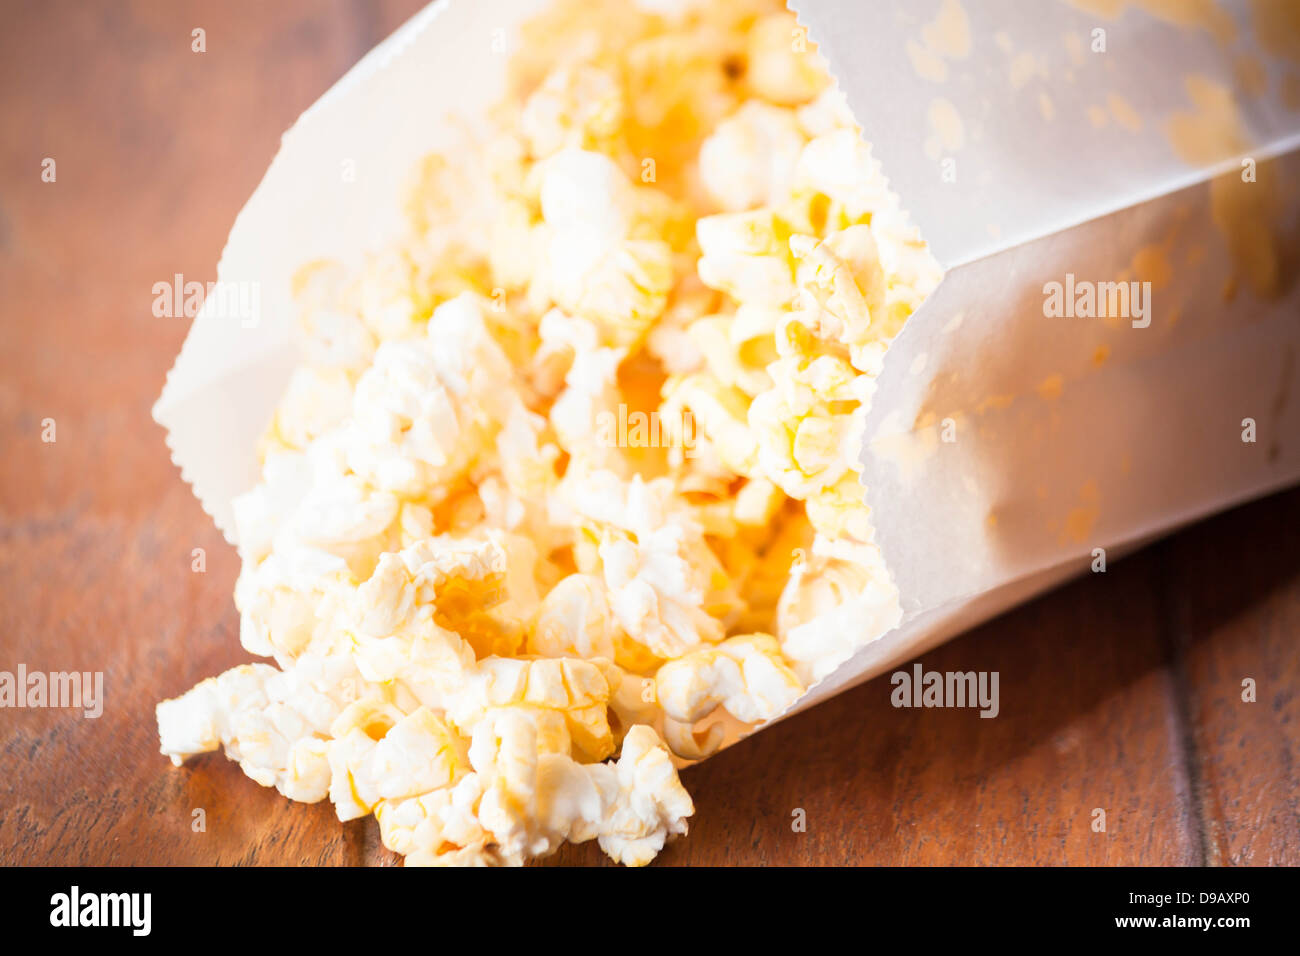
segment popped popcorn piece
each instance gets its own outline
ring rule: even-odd
[[[302,659],[286,672],[265,664],[242,665],[203,681],[181,697],[160,702],[156,709],[162,751],[177,765],[190,756],[224,747],[227,756],[240,764],[242,771],[263,786],[273,786],[292,799],[313,803],[324,798],[330,785],[326,735],[347,704],[349,694],[359,693],[367,687],[348,656]]]
[[[715,753],[720,747],[725,737],[725,727],[719,723],[711,724],[701,732],[692,725],[664,717],[663,721],[664,739],[670,750],[679,757],[685,760],[701,760]]]
[[[808,142],[797,162],[794,180],[794,191],[797,195],[820,194],[830,201],[832,208],[827,214],[828,221],[841,228],[862,222],[868,215],[897,209],[898,200],[892,192],[868,146],[854,127],[845,126],[826,131]]]
[[[548,287],[555,300],[562,308],[595,321],[606,339],[615,345],[628,346],[639,342],[665,308],[673,280],[672,251],[668,243],[657,240],[621,239],[610,242],[593,230],[570,230],[552,235],[547,251]]]
[[[726,212],[740,212],[764,205],[781,203],[790,189],[806,141],[794,111],[752,99],[721,124],[704,143],[700,151],[700,178],[711,198]]]
[[[698,265],[700,278],[710,287],[726,293],[741,303],[763,305],[779,309],[787,306],[795,294],[794,271],[788,245],[790,228],[772,209],[760,209],[749,212],[721,214],[702,218],[697,222],[696,232],[702,255]]]
[[[897,625],[902,616],[898,596],[878,548],[873,545],[817,537],[806,561],[795,564],[778,605],[778,631],[783,655],[794,664],[796,674],[807,685],[829,674],[862,644],[862,634],[881,634]]]
[[[616,164],[603,154],[582,149],[567,149],[553,156],[543,164],[540,202],[544,221],[558,233],[582,232],[598,240],[610,241],[626,237],[631,229],[636,203],[635,188]]]
[[[863,542],[869,541],[873,533],[870,521],[870,510],[866,503],[866,491],[857,473],[851,470],[844,473],[837,482],[809,496],[806,502],[806,513],[814,529],[823,536],[830,539],[846,539]]]
[[[469,771],[469,754],[462,738],[440,718],[427,708],[422,707],[398,721],[376,744],[372,767],[377,792],[382,799],[392,800],[413,796],[454,785],[460,776]]]
[[[622,88],[609,72],[587,63],[562,64],[552,72],[526,102],[520,117],[520,128],[534,156],[540,158],[551,156],[566,147],[597,150],[610,148],[616,143],[624,123],[625,107]]]
[[[561,754],[539,753],[531,723],[514,715],[496,725],[491,758],[478,773],[491,777],[479,804],[479,820],[505,858],[548,855],[564,841],[581,842],[595,838],[611,859],[629,865],[644,865],[654,858],[669,836],[687,832],[686,819],[694,813],[693,803],[680,783],[670,757],[651,727],[633,726],[624,739],[620,758],[612,764],[580,764]]]
[[[510,654],[516,652],[524,639],[524,622],[538,601],[529,570],[518,567],[518,561],[531,558],[522,543],[510,551],[504,545],[507,536],[492,534],[482,540],[441,537],[427,539],[399,552],[382,555],[372,576],[358,588],[350,604],[348,625],[356,640],[359,664],[377,680],[415,679],[409,670],[396,669],[419,648],[421,663],[427,666],[435,658],[451,671],[447,679],[461,680],[464,668],[454,666],[470,655]]]
[[[774,14],[763,18],[754,25],[748,36],[749,82],[759,95],[772,102],[784,105],[795,105],[813,100],[830,83],[825,65],[807,38],[806,32],[786,14]]]
[[[666,386],[664,406],[673,421],[683,417],[674,410],[679,406],[687,410],[709,441],[721,464],[737,475],[751,475],[754,471],[758,448],[757,441],[747,422],[748,396],[738,388],[726,385],[709,375],[692,373]]]
[[[439,490],[454,484],[487,449],[508,412],[512,367],[486,328],[481,304],[467,293],[443,303],[432,313],[425,340],[382,344],[376,353],[374,365],[358,380],[352,420],[347,433],[347,461],[354,472],[378,488],[407,496],[427,495],[436,498]]]
[[[605,440],[597,427],[602,414],[616,415],[622,397],[616,381],[619,365],[627,355],[626,350],[613,348],[594,348],[576,354],[565,378],[565,387],[552,406],[550,420],[561,448],[571,456],[597,467],[620,467],[622,455],[616,445]]]
[[[771,387],[772,379],[765,367],[776,359],[773,334],[783,312],[741,305],[732,316],[712,315],[699,319],[690,325],[688,334],[705,359],[708,372],[723,384],[737,388],[751,397]]]
[[[563,727],[576,755],[588,761],[604,759],[613,749],[612,733],[606,715],[609,687],[602,671],[596,664],[585,660],[547,658],[532,660],[520,660],[494,657],[483,660],[446,704],[446,712],[452,723],[463,729],[476,728],[496,709],[508,708],[517,715],[545,711],[563,718]],[[560,752],[569,753],[567,745]]]
[[[656,676],[658,698],[669,718],[691,726],[720,706],[743,722],[754,723],[773,719],[794,703],[803,691],[803,686],[782,658],[782,650],[775,637],[764,634],[750,634],[730,638],[714,647],[695,651],[662,666]]]
[[[334,637],[328,616],[327,598],[340,599],[348,590],[352,577],[343,559],[318,549],[297,548],[277,551],[256,564],[246,562],[236,582],[235,601],[240,613],[240,642],[251,653],[275,658],[282,665],[310,650],[324,652],[330,650]]]
[[[797,108],[796,113],[800,125],[807,136],[813,138],[841,129],[858,130],[858,125],[849,108],[843,93],[835,86],[827,88],[812,101]]]
[[[848,347],[851,355],[878,335],[872,320],[883,312],[885,280],[873,234],[869,226],[849,226],[824,241],[802,235],[791,238],[791,250],[799,261],[795,280],[799,289],[795,307],[801,322],[820,338],[837,341]]]
[[[530,641],[530,650],[545,657],[566,657],[614,659],[616,642],[622,634],[610,608],[605,583],[593,575],[573,574],[559,581],[542,601],[535,630]]]
[[[339,820],[344,822],[368,815],[381,797],[376,769],[378,744],[403,717],[402,712],[379,696],[369,696],[348,705],[329,726],[330,739],[327,748],[330,771],[329,796]]]
[[[406,865],[500,865],[506,863],[522,864],[522,858],[505,859],[495,847],[488,847],[491,836],[478,821],[477,808],[483,792],[483,781],[476,772],[464,776],[452,787],[432,790],[420,796],[397,801],[380,800],[373,811],[380,826],[381,838],[386,847],[406,857]]]
[[[638,474],[625,484],[608,470],[583,476],[568,486],[570,505],[590,526],[613,613],[630,641],[659,657],[674,658],[702,643],[720,641],[724,628],[721,618],[734,602],[729,580],[688,511],[674,501],[672,483],[664,478],[645,483]]]
[[[341,263],[328,260],[317,260],[301,266],[291,279],[291,291],[299,312],[299,326],[302,330],[308,368],[337,369],[358,374],[369,365],[378,342],[355,311],[349,309],[344,288],[347,281],[347,271]]]
[[[315,439],[329,432],[343,422],[352,411],[353,385],[347,372],[337,368],[302,366],[295,370],[290,379],[271,425],[270,435],[282,450],[300,450],[305,448]]]

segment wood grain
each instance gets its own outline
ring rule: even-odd
[[[338,825],[328,805],[298,806],[255,784],[218,754],[175,769],[157,753],[153,703],[244,659],[231,597],[238,564],[173,468],[149,410],[185,334],[187,320],[153,318],[151,285],[174,274],[209,281],[233,216],[258,182],[284,128],[357,58],[419,7],[419,2],[61,2],[5,5],[0,46],[0,302],[5,347],[0,352],[0,425],[5,453],[0,472],[0,669],[103,670],[108,702],[97,721],[58,710],[0,710],[0,863],[144,864],[393,864],[371,820]],[[999,671],[1002,714],[986,721],[970,711],[894,709],[887,680],[873,681],[758,736],[685,773],[698,810],[691,835],[662,854],[663,864],[1300,863],[1300,658],[1300,489],[1218,517],[1013,612],[924,657],[926,669]],[[603,855],[592,845],[565,848],[551,863],[601,863]],[[207,30],[207,52],[191,53],[190,30]],[[1256,704],[1239,699],[1245,676],[1259,684]],[[39,178],[45,156],[57,161],[56,183]],[[40,441],[45,418],[56,420],[57,442]],[[1090,828],[1096,807],[1106,810],[1106,833]],[[206,571],[191,571],[194,548],[205,549]],[[806,814],[806,833],[791,830],[794,811]],[[204,810],[206,830],[192,827],[195,809]]]
[[[1162,546],[1164,596],[1172,645],[1171,662],[1188,740],[1190,781],[1203,823],[1201,838],[1207,863],[1300,865],[1300,656],[1300,587],[1296,584],[1300,558],[1300,493],[1293,491],[1224,518],[1204,523]],[[1256,701],[1242,700],[1247,678],[1256,684]]]

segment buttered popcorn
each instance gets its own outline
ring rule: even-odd
[[[898,596],[876,546],[859,476],[865,417],[887,345],[941,277],[800,27],[774,0],[600,2],[567,0],[523,27],[509,88],[486,140],[420,162],[404,203],[408,231],[353,271],[332,261],[307,263],[293,280],[307,359],[290,381],[261,446],[262,481],[233,504],[243,566],[235,590],[243,647],[274,662],[241,665],[157,706],[162,751],[175,761],[220,748],[256,781],[300,802],[331,801],[341,821],[374,815],[385,845],[413,864],[517,864],[592,839],[615,861],[641,866],[686,828],[694,809],[677,769],[787,711],[817,681],[899,620]],[[640,415],[659,424],[647,432],[599,425]]]

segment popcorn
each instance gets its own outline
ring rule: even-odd
[[[729,581],[690,515],[672,499],[672,483],[664,478],[645,483],[638,474],[626,485],[610,472],[597,472],[570,486],[571,504],[581,519],[585,519],[598,544],[598,556],[613,613],[632,643],[639,644],[656,657],[674,658],[701,644],[721,639],[723,631],[722,613],[731,601]]]
[[[866,543],[871,537],[870,511],[865,502],[865,490],[857,473],[853,471],[847,471],[833,484],[809,496],[806,502],[806,513],[814,529],[828,539],[849,539]]]
[[[319,550],[300,548],[276,552],[255,565],[246,562],[236,582],[235,601],[240,613],[240,640],[245,649],[257,655],[274,657],[282,664],[295,658],[309,649],[326,650],[332,641],[327,615],[322,613],[327,595],[345,593],[351,578],[346,564],[341,558]]]
[[[776,639],[766,634],[749,634],[730,638],[715,647],[690,653],[663,665],[656,675],[658,698],[666,714],[674,720],[692,726],[719,706],[746,724],[772,720],[794,703],[803,692],[803,685],[782,658],[781,648]]]
[[[177,765],[190,756],[224,747],[228,757],[238,762],[245,773],[264,786],[274,786],[290,798],[312,803],[324,798],[329,782],[324,737],[345,707],[347,691],[364,687],[350,659],[345,656],[302,661],[286,672],[264,664],[242,665],[201,683],[180,698],[162,702],[156,708],[162,751]]]
[[[699,160],[701,180],[710,197],[726,212],[738,212],[781,202],[790,188],[806,140],[794,112],[753,99],[720,125],[701,147]]]
[[[605,799],[604,818],[597,837],[601,848],[617,862],[638,866],[647,864],[662,848],[667,837],[686,833],[686,819],[694,813],[693,803],[681,784],[665,750],[657,742],[656,735],[648,727],[636,726],[624,738],[621,755],[611,772],[607,769],[600,786]]]
[[[827,217],[841,228],[862,222],[868,215],[897,208],[897,198],[892,194],[868,146],[853,127],[843,127],[824,132],[808,143],[797,163],[794,179],[794,191],[798,194],[818,194],[827,197],[835,211]]]
[[[780,312],[742,305],[732,316],[714,315],[699,319],[690,325],[688,334],[703,356],[710,374],[723,384],[735,387],[752,397],[772,386],[772,380],[765,367],[776,359],[772,336]]]
[[[534,157],[542,158],[551,156],[567,146],[585,149],[609,148],[616,142],[624,122],[625,107],[622,89],[609,72],[585,63],[564,64],[550,74],[525,104],[520,119],[520,126]]]
[[[620,632],[609,605],[606,588],[601,579],[591,575],[573,574],[561,580],[544,598],[539,611],[536,629],[530,642],[530,650],[547,657],[605,658],[611,660],[615,657],[615,644]]]
[[[521,545],[508,554],[501,535],[492,534],[482,541],[439,537],[420,542],[400,552],[382,555],[373,575],[357,591],[350,605],[349,625],[358,642],[358,650],[378,681],[402,675],[385,669],[376,639],[392,654],[394,642],[408,657],[416,650],[403,642],[419,641],[423,653],[445,657],[444,645],[459,659],[465,652],[462,642],[479,655],[516,652],[523,639],[523,625],[517,618],[528,617],[537,598],[527,568],[521,582],[520,568],[511,569],[512,558],[531,558]],[[512,602],[511,613],[500,615],[502,606]],[[513,578],[516,584],[513,598],[510,585]]]
[[[749,62],[748,81],[758,94],[770,102],[785,105],[794,105],[812,100],[827,86],[829,81],[825,65],[809,44],[805,31],[784,14],[773,14],[758,21],[749,33],[747,49]]]
[[[299,308],[299,321],[308,362],[307,369],[339,369],[354,373],[362,371],[370,364],[377,342],[358,314],[348,308],[343,288],[347,273],[340,264],[318,259],[301,267],[292,278],[291,288],[294,299]]]
[[[420,161],[402,204],[407,230],[355,268],[323,260],[305,264],[291,280],[306,360],[291,378],[259,449],[261,480],[232,504],[242,566],[235,590],[243,647],[276,663],[243,664],[156,707],[162,752],[176,762],[220,747],[255,781],[305,803],[329,798],[340,821],[374,815],[384,844],[411,865],[516,865],[590,839],[618,862],[642,866],[686,827],[694,808],[676,770],[788,711],[810,686],[901,618],[898,596],[876,546],[858,470],[866,415],[888,344],[939,280],[939,269],[900,207],[806,35],[775,0],[656,1],[643,10],[604,0],[564,0],[526,25],[510,67],[509,98],[472,145]],[[600,424],[608,414],[630,425],[612,437]]]
[[[348,417],[352,408],[353,386],[346,372],[340,369],[304,366],[294,370],[271,427],[271,433],[282,448],[299,450],[307,447],[315,439],[327,433]]]
[[[820,337],[838,341],[849,347],[850,352],[870,342],[874,331],[873,317],[882,314],[885,279],[870,226],[849,226],[826,240],[819,241],[807,236],[791,237],[791,250],[799,261],[795,278],[799,289],[795,309],[804,317],[802,321]]]
[[[837,87],[828,87],[814,100],[796,109],[796,116],[801,127],[807,136],[814,138],[842,129],[858,131],[858,125],[849,108],[842,92]]]
[[[371,333],[382,342],[413,338],[419,334],[421,318],[426,318],[432,306],[431,298],[420,289],[418,266],[408,252],[399,248],[386,250],[372,257],[356,288],[357,309],[362,320]]]
[[[818,412],[816,404],[804,407],[785,398],[775,389],[755,398],[749,409],[749,423],[758,439],[758,466],[763,476],[780,487],[792,498],[803,499],[838,481],[850,465],[851,415]]]
[[[709,375],[693,374],[682,378],[666,388],[665,408],[672,409],[679,404],[688,410],[712,444],[721,463],[738,475],[748,475],[753,472],[758,449],[755,437],[747,425],[748,396],[739,388],[725,385]]]
[[[416,797],[395,801],[381,800],[373,811],[380,826],[381,838],[386,847],[407,857],[406,865],[495,865],[522,860],[505,860],[496,847],[489,846],[490,835],[479,823],[476,811],[483,792],[483,780],[475,773],[468,773],[452,787],[431,790]]]
[[[543,220],[558,233],[572,232],[586,233],[598,240],[624,239],[630,230],[636,202],[633,186],[616,164],[603,154],[579,149],[568,149],[553,156],[543,164],[540,197]]]
[[[378,488],[409,496],[425,494],[458,481],[490,441],[505,414],[513,372],[505,356],[486,328],[481,306],[475,298],[465,293],[440,305],[429,320],[426,340],[383,344],[376,352],[374,365],[358,380],[352,418],[347,431],[347,460],[354,473]]]
[[[469,756],[463,740],[445,721],[426,708],[421,707],[397,722],[375,746],[372,769],[379,795],[382,799],[395,800],[451,786],[469,769]]]
[[[263,465],[263,483],[232,501],[243,560],[255,563],[274,551],[285,553],[299,549],[315,549],[341,559],[356,573],[366,573],[402,518],[403,504],[391,493],[375,490],[357,476],[346,472],[338,431],[315,440],[305,453],[287,452],[273,454]]]
[[[697,224],[697,237],[702,253],[698,266],[700,278],[710,287],[726,293],[742,303],[764,305],[780,309],[790,302],[795,293],[793,266],[788,249],[789,227],[770,208],[750,212],[723,214],[701,218]]]
[[[709,725],[704,731],[697,731],[694,726],[665,717],[663,721],[663,733],[664,739],[670,750],[677,756],[686,760],[701,760],[717,751],[725,738],[725,730],[722,724],[717,723]]]
[[[746,483],[735,496],[733,508],[735,518],[740,524],[761,527],[765,526],[774,519],[784,499],[780,491],[773,483],[762,478],[756,478]]]
[[[603,441],[596,426],[601,413],[614,413],[621,399],[617,384],[617,376],[620,364],[626,356],[626,349],[594,348],[576,354],[565,377],[565,387],[552,406],[550,420],[561,448],[571,456],[596,466],[617,467],[621,457],[617,448]]]
[[[518,714],[545,712],[561,717],[573,751],[590,762],[602,759],[613,749],[612,736],[606,714],[609,686],[600,668],[594,663],[578,659],[560,659],[516,660],[494,657],[483,660],[447,704],[446,713],[454,725],[464,728],[476,728],[487,714],[501,708],[510,708]],[[566,745],[559,752],[570,753]]]
[[[616,345],[629,346],[640,341],[665,307],[673,278],[671,248],[663,241],[624,239],[610,243],[593,230],[570,230],[556,233],[550,242],[547,259],[549,288],[557,304],[573,313],[590,319],[597,324],[606,340]]]
[[[380,798],[376,768],[378,744],[403,717],[400,710],[377,697],[369,697],[354,702],[344,709],[329,727],[330,740],[327,749],[330,772],[329,797],[341,822],[368,815]]]
[[[682,787],[668,755],[651,729],[640,725],[631,729],[623,742],[622,754],[616,764],[582,764],[556,754],[537,755],[526,722],[515,720],[502,729],[493,785],[481,799],[480,819],[506,853],[544,855],[565,840],[580,842],[595,838],[615,862],[644,866],[662,847],[668,835],[686,833],[686,819],[695,812],[689,796]]]
[[[607,157],[595,152],[567,148],[542,164],[541,206],[543,218],[550,232],[545,260],[545,287],[563,309],[593,321],[611,345],[629,345],[638,342],[663,310],[673,282],[671,247],[661,240],[631,238],[633,227],[644,204],[625,174]]]
[[[581,764],[559,753],[539,751],[535,732],[529,721],[513,713],[500,721],[486,737],[474,772],[455,786],[378,810],[385,845],[407,854],[407,864],[492,865],[521,862],[525,857],[546,855],[566,841],[581,842],[595,838],[614,860],[630,865],[645,865],[662,847],[669,836],[686,833],[686,820],[695,810],[655,732],[646,726],[632,727],[624,741],[621,757],[614,763]]]
[[[897,625],[902,616],[896,589],[892,587],[878,548],[871,544],[837,541],[818,536],[814,541],[808,561],[796,564],[779,600],[777,620],[782,652],[794,665],[795,673],[807,684],[828,675],[859,646],[861,633],[881,633]]]

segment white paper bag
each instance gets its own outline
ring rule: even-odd
[[[893,185],[948,275],[891,347],[868,422],[864,475],[880,545],[902,595],[904,624],[865,647],[803,697],[795,711],[893,666],[1088,567],[1097,548],[1108,558],[1181,524],[1300,479],[1300,295],[1296,288],[1296,192],[1300,115],[1285,108],[1279,92],[1285,65],[1263,48],[1244,2],[1222,4],[1229,19],[1171,25],[1135,9],[1111,21],[1063,3],[799,0],[792,5],[823,52]],[[320,256],[353,262],[397,231],[399,185],[418,158],[452,139],[451,111],[472,122],[501,95],[516,28],[543,0],[438,0],[368,55],[298,120],[235,224],[217,270],[219,283],[257,290],[257,316],[231,316],[209,296],[154,408],[178,467],[218,526],[233,541],[231,499],[257,482],[255,445],[297,360],[289,279],[299,265]],[[1092,318],[1045,315],[1046,284],[1074,282],[1150,282],[1146,317]],[[1265,91],[1222,107],[1243,56],[1264,71]],[[1273,283],[1259,264],[1262,248],[1276,257]],[[1256,183],[1242,184],[1243,159],[1258,171]],[[1244,235],[1264,210],[1263,238]],[[1256,442],[1241,440],[1247,418],[1255,423]]]

